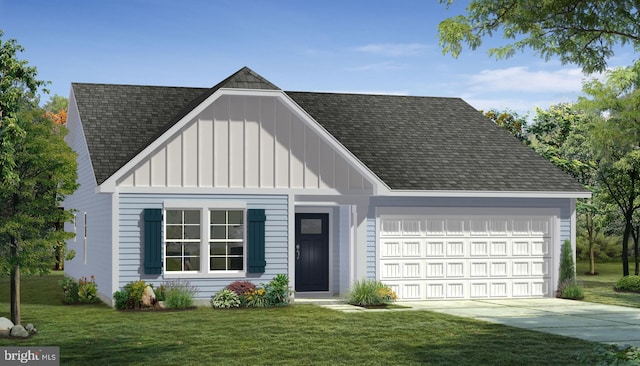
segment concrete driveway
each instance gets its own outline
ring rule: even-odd
[[[640,308],[633,308],[553,298],[533,299],[483,300],[399,302],[398,305],[408,306],[416,310],[426,310],[527,329],[609,344],[628,345],[640,348]]]

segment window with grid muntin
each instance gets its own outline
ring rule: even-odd
[[[244,242],[245,230],[244,223],[245,219],[243,210],[209,210],[209,224],[210,228],[209,233],[209,271],[242,271],[244,268]]]
[[[200,231],[201,226],[200,219],[200,210],[175,210],[166,210],[166,217],[165,236],[166,242],[165,249],[166,271],[181,272],[200,271],[200,242],[201,244]]]

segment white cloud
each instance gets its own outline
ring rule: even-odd
[[[522,67],[512,67],[504,69],[484,70],[470,77],[470,86],[474,89],[481,89],[489,92],[506,91],[528,92],[579,93],[582,87],[582,82],[585,77],[580,68],[574,68],[560,69],[553,71],[530,71],[528,67],[520,66]]]
[[[419,54],[429,47],[423,44],[417,43],[383,43],[381,44],[370,44],[363,46],[355,48],[356,51],[361,52],[374,54],[395,57],[407,56],[411,56]]]

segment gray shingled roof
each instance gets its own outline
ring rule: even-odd
[[[393,190],[459,190],[484,191],[584,191],[583,187],[573,179],[485,117],[481,113],[459,98],[446,98],[376,95],[294,92],[285,92]]]
[[[299,92],[284,92],[289,96],[392,189],[401,190],[535,191],[581,192],[585,190],[577,182],[487,119],[461,99],[421,97]],[[234,88],[279,90],[280,89],[246,67],[211,88],[188,88],[72,83],[97,181],[99,185],[194,108],[220,88]]]
[[[194,108],[220,88],[238,88],[279,90],[276,86],[264,79],[249,68],[245,67],[211,88],[194,88],[101,84],[71,83],[83,126],[86,140],[98,185],[103,182]]]

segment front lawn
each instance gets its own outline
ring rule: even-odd
[[[576,266],[576,271],[578,279],[582,280],[584,285],[585,301],[593,302],[612,305],[617,305],[640,308],[640,294],[625,292],[617,292],[613,289],[618,280],[622,277],[622,265],[620,262],[596,263],[595,270],[598,274],[594,276],[585,274],[589,269],[589,262],[578,262]],[[632,262],[629,269],[632,275],[634,271],[634,266]]]
[[[80,305],[66,306],[61,304],[61,292],[56,283],[61,277],[60,272],[48,276],[22,279],[22,324],[34,323],[40,332],[29,340],[0,339],[0,346],[60,346],[62,365],[278,365],[289,364],[328,365],[343,364],[364,365],[439,364],[510,365],[516,364],[537,365],[560,365],[577,364],[575,353],[591,354],[595,347],[595,343],[423,311],[401,311],[344,313],[310,305],[295,305],[283,308],[227,310],[216,310],[204,307],[189,311],[163,312],[119,312],[102,305]],[[3,277],[0,281],[0,316],[9,317],[9,280]]]

